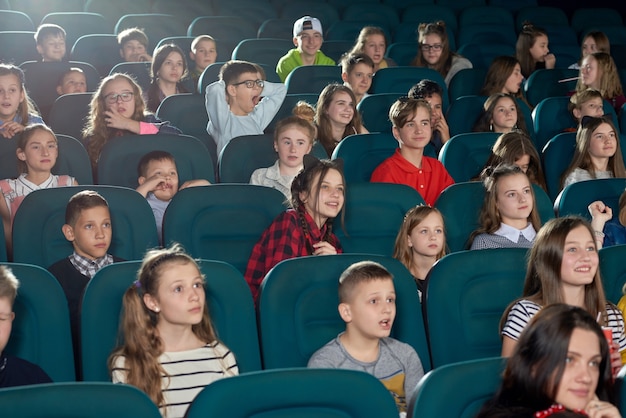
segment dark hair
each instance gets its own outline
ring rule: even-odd
[[[157,75],[159,70],[170,53],[177,52],[181,56],[183,63],[183,73],[181,78],[184,78],[187,74],[187,64],[184,51],[176,44],[171,43],[159,46],[155,51],[151,66],[151,73],[152,81],[155,82],[157,78]]]
[[[65,40],[66,36],[66,32],[61,26],[54,24],[47,23],[45,24],[41,24],[37,29],[34,35],[37,44],[40,45],[44,42],[47,37],[53,36],[57,36],[61,37]]]
[[[520,65],[520,73],[521,71],[521,65],[517,58],[513,56],[499,56],[494,58],[485,77],[484,84],[481,91],[481,95],[489,96],[495,93],[502,93],[504,88],[509,77],[513,74],[516,65]],[[512,95],[517,98],[528,104],[522,92],[521,85],[518,92]]]
[[[170,153],[166,151],[159,150],[155,150],[147,153],[141,157],[137,167],[137,172],[139,177],[145,177],[147,174],[148,165],[154,161],[162,161],[167,160],[173,162],[175,165],[175,160],[174,156]]]
[[[418,27],[418,51],[411,64],[413,66],[433,68],[443,76],[445,77],[448,73],[452,64],[452,57],[458,55],[450,50],[450,46],[446,29],[446,25],[444,21],[438,21],[430,23],[421,23]],[[441,38],[442,47],[440,59],[436,64],[431,66],[424,58],[421,47],[424,41],[425,37],[432,34],[436,35]]]
[[[516,108],[517,119],[516,128],[522,131],[528,136],[528,130],[525,121],[523,112],[521,110],[521,105],[515,97],[509,94],[501,93],[502,92],[493,94],[487,98],[484,104],[482,114],[480,115],[473,128],[473,132],[489,132],[493,130],[492,123],[493,115],[496,107],[502,98],[510,98],[513,102]]]
[[[522,30],[519,34],[516,44],[516,57],[520,63],[521,70],[524,77],[527,79],[536,68],[536,64],[529,51],[533,46],[538,36],[548,36],[546,31],[542,28],[536,27],[531,23],[526,20],[523,24]]]
[[[364,64],[373,69],[376,67],[372,59],[367,55],[363,53],[357,53],[355,54],[344,54],[341,58],[340,64],[342,68],[342,72],[348,74],[353,71],[354,67],[358,64]]]
[[[508,361],[501,386],[494,398],[485,405],[477,417],[492,417],[491,411],[507,409],[512,410],[528,410],[530,414],[548,408],[555,400],[564,370],[571,336],[575,329],[581,329],[594,333],[598,340],[602,358],[599,368],[599,379],[596,389],[596,394],[600,400],[611,401],[613,387],[608,344],[599,325],[593,316],[582,308],[560,304],[552,304],[541,309],[532,319],[522,333],[512,355]]]
[[[437,82],[427,79],[422,79],[416,84],[412,86],[408,93],[408,97],[414,99],[426,99],[436,94],[443,98],[443,89]]]
[[[136,40],[142,44],[146,48],[148,48],[148,37],[142,29],[135,27],[125,29],[117,35],[118,44],[123,47],[125,43],[132,40]]]
[[[370,282],[376,280],[392,280],[393,276],[385,267],[378,263],[371,261],[362,261],[350,265],[341,275],[339,279],[338,295],[340,304],[349,302],[356,287],[363,283]]]
[[[74,227],[83,210],[89,209],[97,207],[104,207],[109,208],[108,203],[99,193],[91,190],[83,190],[73,195],[70,199],[66,207],[65,216],[65,223],[73,227]]]
[[[226,87],[238,81],[239,77],[243,74],[248,73],[260,73],[263,79],[265,79],[265,74],[263,69],[257,64],[245,61],[237,60],[230,60],[222,65],[219,74],[219,79],[224,81]]]

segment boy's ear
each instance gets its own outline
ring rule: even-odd
[[[124,58],[124,55],[123,48],[124,47],[120,46],[120,51],[119,49],[120,57],[123,58]]]
[[[146,179],[146,177],[144,176],[140,176],[138,179],[138,183],[139,185],[143,185],[145,183]]]
[[[68,224],[64,224],[62,227],[62,231],[67,241],[73,242],[75,238],[74,236],[73,227]]]
[[[576,119],[580,121],[582,114],[580,109],[574,108],[572,111],[573,114]]]
[[[344,82],[347,82],[348,80],[348,74],[346,72],[342,72],[341,77]]]
[[[36,46],[37,52],[41,55],[43,55],[43,49],[41,45],[37,44]]]
[[[191,51],[190,53],[189,51],[189,56],[192,61],[195,61],[196,57],[195,58],[195,53]]]
[[[62,90],[62,86],[60,85],[56,87],[56,91],[58,95],[62,95],[63,94]]]
[[[392,128],[392,133],[395,139],[399,141],[401,140],[400,133],[398,127],[394,126]]]
[[[338,305],[338,309],[340,316],[345,323],[350,323],[352,320],[351,312],[349,304],[345,303],[341,303]]]
[[[236,86],[232,85],[228,85],[226,88],[227,94],[229,97],[233,97],[236,96]]]
[[[294,36],[293,41],[294,46],[298,47],[298,39],[299,38],[295,37]]]

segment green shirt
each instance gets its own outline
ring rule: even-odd
[[[287,77],[295,68],[303,65],[301,54],[296,48],[290,50],[287,54],[280,59],[276,68],[276,72],[279,76],[282,82],[284,83]],[[336,65],[335,61],[328,57],[322,51],[317,51],[314,63],[313,65]]]

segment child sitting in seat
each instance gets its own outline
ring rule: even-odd
[[[410,399],[418,382],[424,374],[423,367],[415,349],[409,345],[391,338],[390,334],[396,314],[396,296],[392,275],[380,264],[370,261],[362,261],[349,266],[339,278],[339,313],[347,328],[335,338],[313,354],[308,363],[308,368],[337,368],[364,371],[373,375],[391,392],[400,413],[406,413]]]
[[[17,134],[22,132],[26,126],[38,123],[42,124],[43,120],[37,112],[34,105],[29,98],[25,86],[25,78],[23,70],[15,65],[7,64],[0,64],[0,92],[3,96],[3,106],[0,107],[0,135],[5,138],[11,138]]]
[[[274,131],[274,149],[278,154],[278,158],[273,166],[266,168],[259,168],[252,173],[250,180],[250,184],[260,185],[274,188],[282,192],[286,197],[288,201],[291,201],[291,184],[294,178],[303,168],[303,159],[304,155],[310,153],[313,145],[315,133],[315,128],[311,123],[300,117],[296,116],[290,116],[278,122]]]
[[[41,56],[42,62],[60,62],[65,58],[66,50],[66,33],[63,28],[55,24],[41,24],[38,28],[34,36],[36,41],[36,47],[38,52]]]
[[[123,260],[108,254],[112,236],[112,230],[111,217],[107,201],[97,192],[89,190],[84,190],[72,196],[67,204],[65,214],[65,223],[62,227],[62,232],[66,239],[71,242],[74,250],[70,256],[62,259],[51,265],[48,269],[57,279],[67,297],[75,353],[78,353],[80,304],[85,287],[98,270],[110,264]]]
[[[200,77],[205,69],[211,64],[215,63],[217,58],[217,51],[216,42],[214,38],[208,35],[199,35],[191,42],[191,50],[189,54],[191,60],[195,63],[194,67],[190,69],[190,77],[192,78],[194,85],[197,85]]]
[[[146,106],[150,112],[156,112],[159,106],[164,99],[171,95],[183,93],[189,93],[181,81],[187,76],[187,63],[185,59],[183,50],[175,44],[164,44],[155,50],[154,57],[151,67],[151,75],[152,81],[147,92],[147,101]]]
[[[266,81],[263,69],[258,65],[244,61],[232,60],[225,63],[220,70],[219,80],[206,87],[206,107],[209,118],[207,130],[216,142],[218,155],[231,139],[238,136],[261,134],[277,113],[286,95],[286,87],[281,83],[273,83]]]
[[[409,89],[408,97],[414,99],[423,99],[430,105],[431,111],[431,127],[433,131],[431,139],[431,143],[438,154],[443,146],[450,138],[450,132],[448,124],[443,113],[443,88],[437,82],[427,79],[423,79]]]
[[[356,101],[355,105],[361,102],[362,99],[366,97],[371,86],[374,73],[374,63],[370,57],[365,54],[356,54],[352,55],[344,55],[341,60],[342,74],[341,76],[345,86],[349,87],[354,93]]]
[[[120,56],[126,62],[148,62],[152,61],[152,57],[147,53],[149,41],[143,30],[135,27],[126,29],[120,32],[117,36],[118,43],[120,47]]]
[[[0,388],[46,383],[51,383],[52,381],[48,375],[38,366],[25,360],[7,354],[5,350],[9,340],[15,315],[13,311],[13,305],[16,298],[19,285],[19,282],[8,266],[0,266]]]
[[[84,74],[83,70],[77,67],[73,67],[64,72],[58,80],[56,90],[59,96],[66,94],[81,93],[87,92],[87,85],[85,73]]]
[[[165,211],[171,200],[178,191],[188,187],[211,185],[209,181],[202,179],[190,180],[185,182],[179,188],[178,173],[174,156],[167,152],[158,150],[149,152],[142,157],[138,165],[138,186],[136,190],[147,200],[152,209],[155,219],[160,243],[162,243],[162,230],[163,218]]]

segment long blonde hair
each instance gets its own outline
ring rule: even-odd
[[[408,243],[408,237],[417,226],[428,216],[432,213],[440,214],[439,215],[443,221],[443,216],[437,208],[425,205],[419,205],[412,208],[406,213],[402,224],[396,237],[394,249],[393,258],[399,260],[410,272],[412,266],[413,252]],[[446,255],[445,234],[445,225],[444,228],[444,244],[440,252],[436,256],[437,261]]]
[[[192,264],[200,270],[195,260],[185,253],[180,245],[176,244],[169,248],[152,250],[147,252],[139,269],[137,279],[127,290],[123,297],[123,315],[120,328],[124,343],[112,352],[108,362],[109,369],[113,371],[117,359],[123,356],[126,375],[126,383],[134,386],[145,392],[156,405],[160,407],[164,404],[162,377],[167,375],[159,361],[159,357],[163,354],[164,348],[157,327],[159,313],[152,311],[146,306],[143,296],[147,294],[157,298],[160,279],[165,267],[174,264]],[[204,304],[202,319],[198,324],[192,325],[192,331],[198,338],[206,343],[216,342],[217,337],[209,317],[208,306]]]

